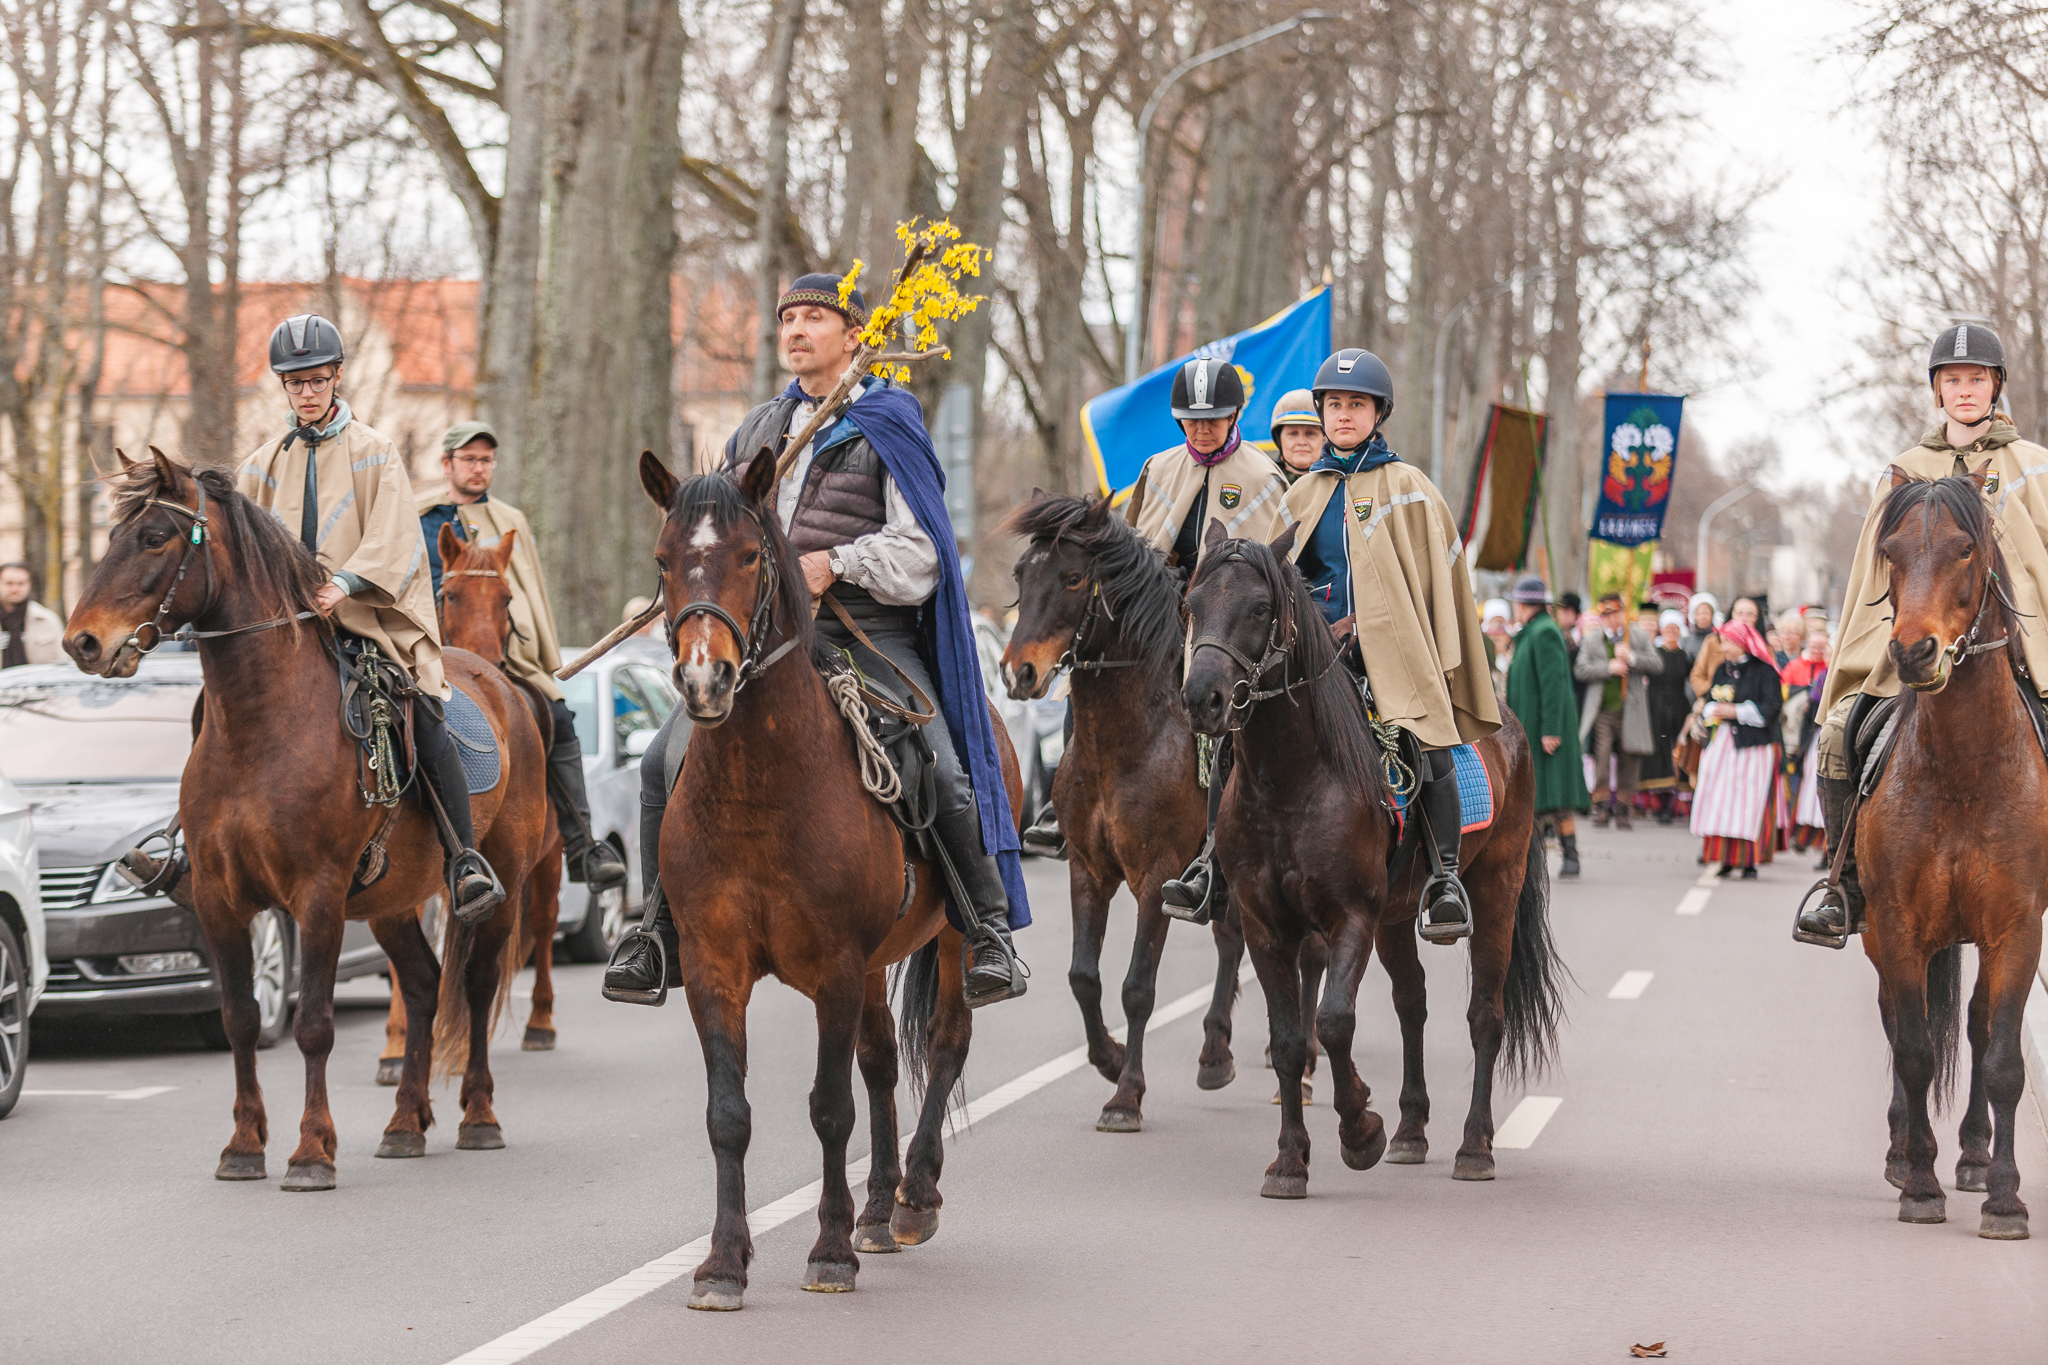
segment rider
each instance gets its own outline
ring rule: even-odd
[[[1416,801],[1437,867],[1423,889],[1419,929],[1425,940],[1446,944],[1471,933],[1471,907],[1459,874],[1461,810],[1452,749],[1484,738],[1502,724],[1461,540],[1448,504],[1427,476],[1395,455],[1380,433],[1394,406],[1390,373],[1378,357],[1362,349],[1345,348],[1324,361],[1312,389],[1327,437],[1322,457],[1287,496],[1288,515],[1300,525],[1293,555],[1328,621],[1340,636],[1353,629],[1377,715],[1410,734],[1420,752],[1421,788]]]
[[[938,771],[939,808],[933,829],[967,896],[962,964],[967,1002],[975,1008],[1025,993],[1009,932],[1029,922],[1018,854],[984,698],[953,532],[944,519],[939,470],[914,399],[872,376],[857,383],[832,424],[800,452],[777,490],[776,508],[812,595],[829,594],[875,646],[863,645],[830,609],[817,621],[820,639],[848,655],[868,679],[886,684],[900,669],[947,714],[924,729]],[[782,395],[751,410],[725,448],[725,469],[733,472],[801,427],[846,372],[868,320],[864,297],[835,275],[811,274],[798,278],[777,302],[781,351],[796,380]],[[657,955],[644,934],[624,939],[603,982],[611,998],[654,1004],[659,981]],[[665,752],[678,707],[642,762],[642,847],[655,850],[669,789]],[[675,932],[664,900],[655,905],[655,927],[674,954]],[[648,856],[643,875],[650,895],[659,897],[657,858]],[[940,687],[949,658],[975,672]]]
[[[2006,587],[2024,622],[2039,622],[2048,591],[2048,483],[2048,450],[2024,440],[1998,404],[2006,379],[2004,348],[1991,328],[1967,322],[1941,331],[1932,344],[1927,374],[1942,421],[1889,465],[1923,479],[1979,472],[2010,575]],[[1898,694],[1899,680],[1889,655],[1891,610],[1875,545],[1878,507],[1892,487],[1888,469],[1878,480],[1851,571],[1831,667],[1824,684],[1821,707],[1825,719],[1817,739],[1816,776],[1831,862],[1848,833],[1843,820],[1857,784],[1850,739],[1875,701]],[[1864,927],[1863,900],[1851,838],[1838,885],[1828,886],[1796,915],[1796,940],[1839,949]],[[2021,632],[2026,667],[2037,688],[2048,686],[2048,632],[2036,627]]]
[[[1324,440],[1320,417],[1315,408],[1313,396],[1308,389],[1296,389],[1282,395],[1276,404],[1270,424],[1281,474],[1290,487],[1312,468],[1321,453]]]
[[[427,486],[417,500],[436,601],[440,600],[443,572],[437,536],[442,525],[452,526],[458,540],[491,546],[509,532],[518,532],[505,580],[510,590],[511,633],[505,643],[504,667],[511,675],[535,688],[547,699],[552,717],[553,742],[548,755],[548,788],[563,835],[568,876],[599,892],[624,883],[628,870],[611,845],[592,836],[582,758],[573,715],[552,672],[562,664],[552,612],[541,573],[534,534],[523,511],[489,494],[497,463],[498,437],[486,423],[472,420],[452,426],[443,437],[445,486]]]

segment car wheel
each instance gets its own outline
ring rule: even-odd
[[[29,1028],[30,984],[29,967],[16,932],[10,923],[0,918],[0,1119],[12,1111],[22,1091],[29,1050]]]
[[[274,1047],[289,1031],[292,1014],[292,988],[295,984],[293,924],[283,910],[272,908],[259,913],[250,923],[255,998],[259,1025],[256,1046],[259,1050]],[[212,1011],[195,1017],[204,1041],[214,1050],[227,1050],[231,1047],[220,1012]]]
[[[624,885],[588,894],[589,904],[582,922],[575,931],[564,936],[562,944],[569,961],[581,963],[607,962],[625,928],[629,909]]]

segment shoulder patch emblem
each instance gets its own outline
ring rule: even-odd
[[[1988,497],[1996,493],[2000,485],[2000,473],[1993,469],[1986,474],[1982,490],[1984,495]]]
[[[1353,508],[1357,519],[1361,524],[1370,520],[1373,509],[1374,501],[1369,496],[1353,499]]]
[[[1220,486],[1219,495],[1220,505],[1225,509],[1235,509],[1241,501],[1242,486],[1234,483],[1226,483]]]

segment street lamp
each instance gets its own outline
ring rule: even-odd
[[[1552,267],[1539,267],[1514,274],[1475,293],[1454,307],[1439,327],[1434,352],[1430,477],[1441,488],[1443,477],[1443,451],[1445,427],[1445,373],[1448,342],[1465,313],[1475,306],[1506,293],[1522,283],[1552,273]]]
[[[1758,490],[1745,480],[1727,493],[1714,500],[1703,512],[1698,523],[1696,547],[1696,591],[1706,591],[1707,556],[1710,543],[1710,525],[1720,513]]]
[[[1152,121],[1166,91],[1194,69],[1311,22],[1336,16],[1318,11],[1307,11],[1191,57],[1171,70],[1154,90],[1143,107],[1138,122],[1132,262],[1134,279],[1132,313],[1126,328],[1126,384],[1137,382],[1140,372],[1144,322],[1143,256],[1147,242],[1145,226],[1145,163]]]

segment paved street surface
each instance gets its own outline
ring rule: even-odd
[[[928,1246],[864,1259],[856,1294],[811,1296],[796,1289],[817,1225],[805,1212],[760,1235],[744,1313],[690,1313],[684,1273],[524,1358],[546,1365],[609,1361],[971,1360],[1569,1362],[1626,1359],[1631,1343],[1666,1342],[1672,1361],[2039,1361],[2048,1348],[2048,1160],[2037,1096],[2025,1100],[2019,1160],[2043,1235],[2021,1244],[1979,1240],[1976,1195],[1950,1193],[1947,1225],[1903,1226],[1882,1173],[1889,1077],[1868,962],[1791,943],[1789,908],[1811,874],[1796,856],[1764,870],[1761,882],[1699,888],[1694,843],[1679,832],[1642,827],[1630,834],[1587,831],[1584,879],[1556,887],[1555,929],[1577,983],[1559,1072],[1498,1098],[1497,1121],[1526,1148],[1501,1151],[1495,1183],[1448,1179],[1469,1085],[1463,950],[1422,949],[1431,977],[1432,1152],[1425,1166],[1342,1167],[1327,1097],[1308,1112],[1314,1152],[1306,1202],[1257,1197],[1277,1131],[1262,998],[1249,983],[1239,1010],[1236,1083],[1217,1093],[1194,1088],[1199,1011],[1155,1033],[1143,1134],[1100,1135],[1092,1124],[1111,1087],[1087,1068],[1071,1070],[983,1118],[950,1148],[941,1232]],[[291,1042],[261,1056],[271,1123],[269,1183],[219,1184],[210,1173],[230,1130],[231,1066],[180,1029],[41,1030],[21,1106],[0,1128],[8,1238],[0,1242],[0,1362],[447,1362],[495,1341],[709,1232],[713,1192],[699,1048],[681,1000],[658,1012],[603,1003],[593,966],[558,969],[560,1049],[522,1055],[513,1028],[494,1053],[506,1151],[454,1152],[455,1091],[442,1090],[425,1160],[371,1160],[393,1093],[370,1084],[383,1024],[378,990],[360,991],[342,1016],[330,1076],[341,1141],[338,1191],[286,1198],[276,1186],[296,1137],[301,1069]],[[817,1179],[819,1159],[805,1110],[815,1044],[809,1005],[768,981],[751,1007],[749,1203],[758,1210]],[[1068,1053],[1082,1036],[1064,978],[1069,939],[1063,866],[1030,864],[1039,923],[1023,940],[1036,974],[1029,997],[979,1014],[967,1088],[979,1097]],[[1362,989],[1358,1063],[1390,1115],[1399,1083],[1397,1029],[1377,966]],[[1175,927],[1162,973],[1162,1003],[1207,986],[1214,960],[1207,931]],[[1108,1001],[1128,959],[1129,901],[1112,924]],[[1953,1175],[1955,1115],[1940,1121],[1943,1180]],[[536,1328],[505,1343],[500,1360],[553,1333]]]

